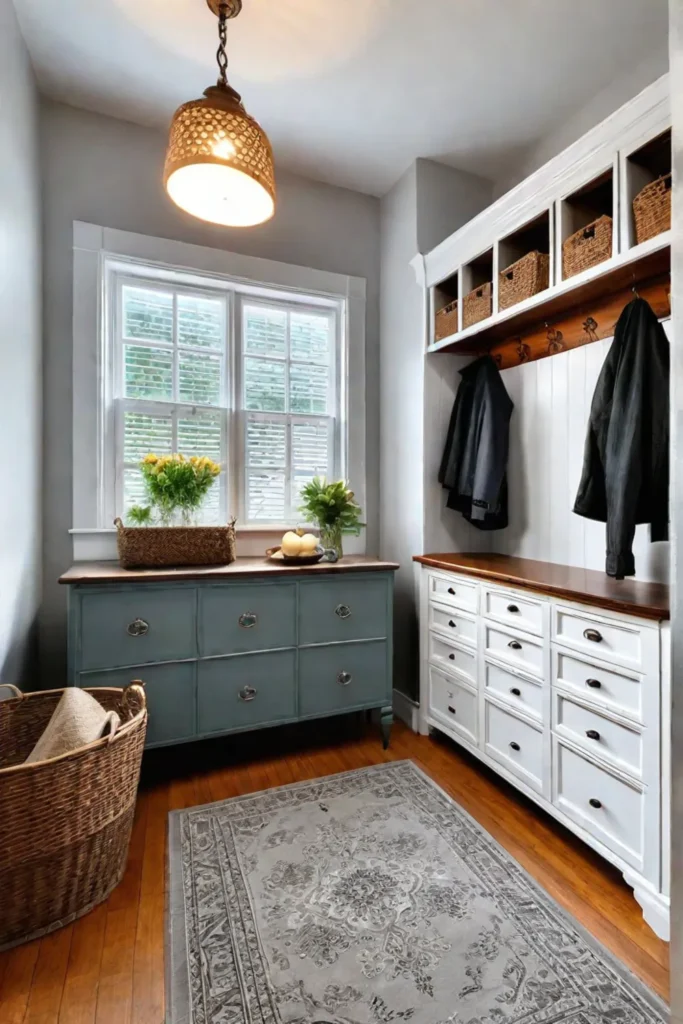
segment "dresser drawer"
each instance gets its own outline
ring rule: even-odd
[[[541,791],[543,784],[543,733],[532,726],[487,700],[485,704],[485,749],[488,754],[513,772],[534,789]]]
[[[198,732],[203,734],[270,724],[296,717],[296,651],[277,651],[204,661],[198,664]]]
[[[165,744],[194,738],[196,734],[195,707],[195,662],[180,664],[155,665],[133,669],[121,669],[108,672],[98,672],[80,673],[77,681],[80,687],[124,687],[134,680],[140,680],[144,685],[147,700],[148,720],[146,739],[146,747]]]
[[[80,653],[76,653],[78,668],[85,670],[193,658],[196,653],[195,622],[196,590],[182,586],[166,589],[138,586],[125,591],[84,593],[80,603]]]
[[[652,631],[637,622],[618,621],[557,604],[553,609],[553,641],[602,660],[640,670],[644,664],[643,638]]]
[[[310,647],[299,652],[299,716],[304,717],[344,711],[365,706],[391,705],[391,692],[387,661],[387,644],[381,640],[363,643],[338,644],[326,647]]]
[[[484,616],[503,623],[525,632],[539,636],[543,636],[544,626],[544,613],[547,605],[540,601],[522,596],[517,593],[504,592],[494,588],[482,587],[482,603]]]
[[[476,619],[453,609],[447,610],[432,603],[429,608],[429,622],[430,628],[437,630],[460,642],[477,646],[477,623]]]
[[[475,650],[464,646],[460,646],[456,643],[435,633],[430,633],[429,640],[429,661],[438,667],[461,675],[467,682],[476,687],[477,683],[477,656]]]
[[[642,677],[636,673],[630,674],[589,661],[559,648],[554,648],[552,653],[553,665],[553,684],[568,688],[592,701],[641,721],[643,709]]]
[[[484,621],[484,648],[485,654],[503,661],[515,667],[523,669],[543,679],[544,674],[544,650],[542,641],[526,634],[504,630]]]
[[[454,577],[429,574],[428,587],[429,598],[439,603],[459,608],[476,613],[478,612],[478,604],[479,590],[478,585],[465,581],[460,577]]]
[[[585,747],[588,753],[611,761],[618,767],[641,778],[643,767],[643,738],[642,734],[578,704],[558,692],[554,697],[554,717],[553,726],[556,732]]]
[[[514,708],[541,721],[543,717],[543,708],[544,694],[542,686],[510,671],[492,663],[485,662],[484,669],[485,690]]]
[[[271,584],[217,586],[203,587],[199,594],[199,648],[201,657],[243,653],[255,651],[296,646],[296,586],[292,584]]]
[[[356,574],[338,578],[300,583],[299,596],[299,643],[302,645],[387,637],[389,633],[389,607],[390,593],[387,580]]]
[[[556,741],[555,756],[555,778],[553,803],[569,818],[634,867],[642,869],[644,846],[644,793],[560,743]]]
[[[449,728],[460,734],[471,743],[476,745],[478,741],[478,698],[476,692],[469,690],[432,666],[429,671],[430,685],[430,700],[429,711],[432,716],[442,722]]]

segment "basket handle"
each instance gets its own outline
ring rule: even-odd
[[[132,690],[136,691],[140,697],[143,709],[146,708],[146,694],[144,688],[144,681],[140,679],[134,679],[129,682],[124,689],[122,699],[122,706],[124,710],[128,711],[128,704],[129,696]]]
[[[514,271],[506,271],[505,276],[508,281],[512,281],[514,277]]]
[[[483,297],[484,290],[482,286],[481,288],[477,289],[475,293],[476,297],[479,298]]]
[[[4,683],[0,683],[0,689],[7,689],[11,691],[14,698],[20,699],[24,699],[24,693],[16,686],[12,684]]]
[[[124,531],[124,525],[120,517],[115,517],[114,524],[118,532],[121,533]]]
[[[595,237],[595,225],[588,227],[584,230],[583,235],[583,239],[587,240]]]

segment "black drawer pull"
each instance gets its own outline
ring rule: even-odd
[[[510,744],[511,749],[514,751],[519,752],[521,749],[520,745],[517,742],[513,741]]]
[[[453,620],[449,620],[448,625],[452,628],[457,628],[456,625],[456,624]]]
[[[454,588],[450,587],[449,587],[447,592],[454,597],[456,592]]]
[[[596,730],[590,729],[586,731],[586,735],[589,739],[599,741],[600,739],[600,733]]]
[[[596,679],[590,678],[586,680],[586,685],[591,688],[596,689],[600,689],[602,685],[600,681]]]
[[[149,630],[149,624],[140,618],[135,618],[127,627],[127,633],[132,637],[138,637],[146,635]]]
[[[517,641],[513,640],[508,643],[508,647],[514,650],[520,650],[522,649],[522,645]]]
[[[600,632],[596,630],[592,629],[586,629],[583,634],[584,638],[592,642],[599,643],[603,640],[603,638]]]
[[[515,687],[510,689],[510,693],[515,696],[517,697],[521,697],[521,691],[519,688]]]
[[[450,654],[449,655],[449,660],[454,661],[455,661],[455,655],[456,654],[452,653]]]
[[[511,613],[519,613],[519,608],[515,604],[511,604],[507,606],[507,611]]]
[[[589,801],[590,806],[596,809],[601,809],[603,805],[599,799],[595,798],[591,798]]]
[[[448,707],[448,711],[452,714],[454,715],[456,714],[456,710],[454,707],[449,705]]]

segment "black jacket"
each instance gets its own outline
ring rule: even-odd
[[[624,309],[617,324],[613,342],[599,377],[592,403],[585,449],[583,472],[574,509],[575,514],[607,523],[606,573],[619,579],[636,573],[632,548],[636,524],[651,523],[651,541],[667,540],[668,534],[669,434],[669,345],[664,330],[646,301],[636,298]]]
[[[505,528],[508,524],[506,470],[509,441],[509,423],[513,407],[495,362],[487,355],[464,367],[460,373],[462,379],[455,399],[439,474],[439,481],[449,492],[446,506],[462,513],[467,520],[480,529],[491,530]]]

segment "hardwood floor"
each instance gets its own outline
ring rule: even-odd
[[[107,902],[86,917],[44,939],[0,955],[0,1023],[5,1024],[162,1024],[164,1017],[164,909],[166,874],[166,819],[168,811],[394,759],[411,758],[483,825],[540,883],[565,908],[660,995],[669,999],[668,947],[643,923],[640,911],[619,873],[519,794],[445,738],[420,738],[401,725],[395,726],[390,749],[384,753],[377,730],[345,718],[147,753],[126,877]]]

